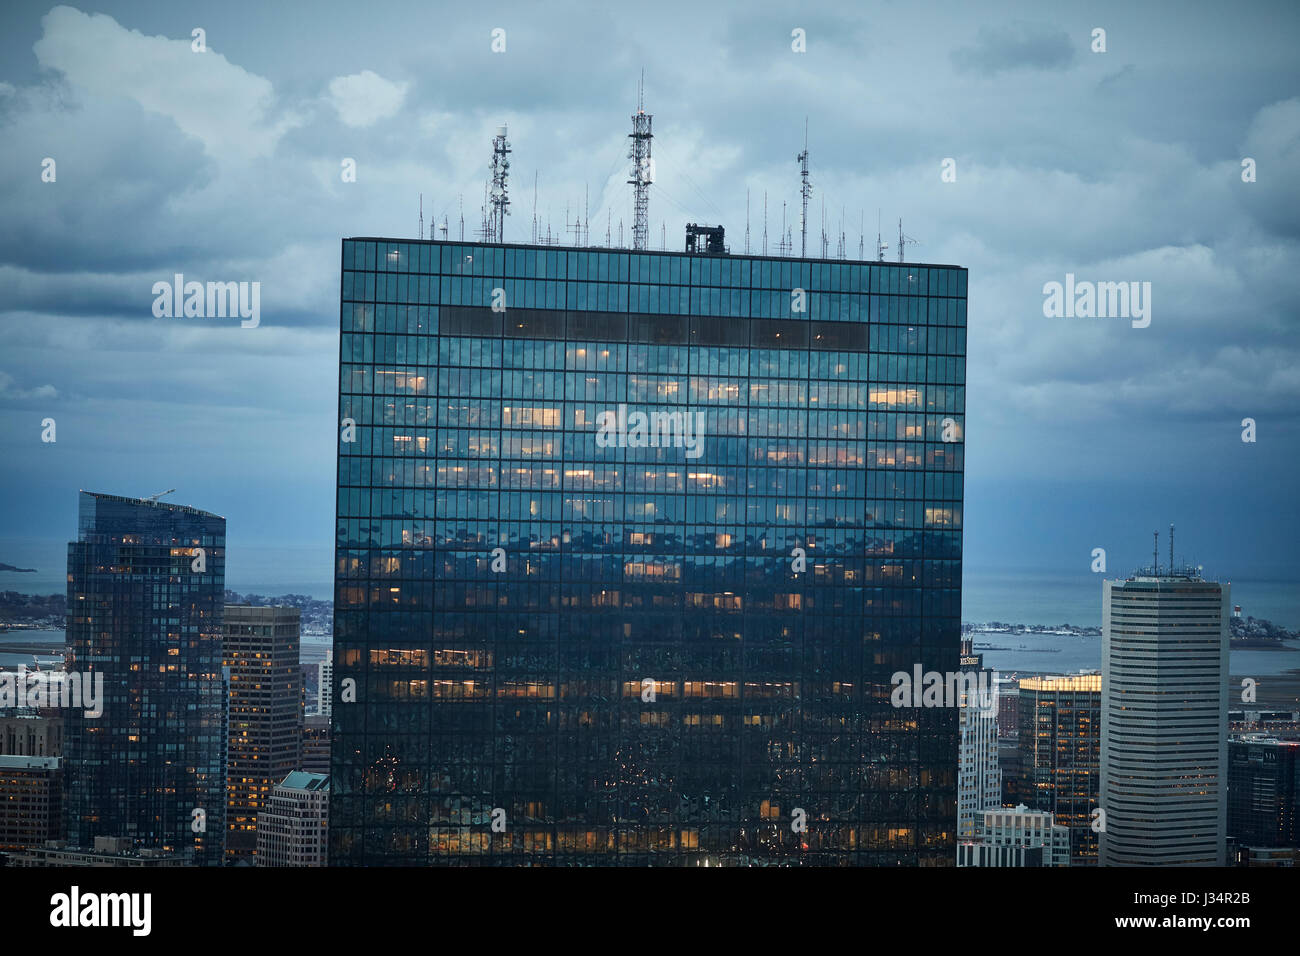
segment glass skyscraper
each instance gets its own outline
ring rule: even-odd
[[[65,734],[65,819],[69,844],[89,848],[98,836],[124,838],[142,847],[169,849],[200,864],[221,864],[225,825],[225,702],[222,675],[222,619],[224,600],[225,518],[192,508],[161,502],[81,492],[78,540],[68,545],[67,635],[68,671],[103,675],[103,712],[95,718],[74,707],[67,711]]]
[[[892,673],[957,669],[960,611],[966,270],[950,266],[360,238],[343,240],[331,819],[332,864],[803,864],[950,865],[955,855],[957,719],[954,709],[891,707]]]

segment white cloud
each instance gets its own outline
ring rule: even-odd
[[[333,78],[329,85],[329,99],[344,124],[353,127],[363,128],[393,116],[401,109],[408,87],[408,83],[394,83],[369,70],[364,70],[360,73]]]
[[[169,117],[185,133],[201,141],[207,154],[220,161],[253,159],[271,154],[283,133],[301,123],[300,117],[277,110],[272,82],[231,63],[209,46],[207,52],[193,53],[190,38],[147,37],[135,30],[128,30],[108,15],[84,13],[64,5],[52,9],[42,20],[44,34],[33,47],[40,66],[63,74],[68,83],[95,96],[121,96],[134,101],[146,110]]]

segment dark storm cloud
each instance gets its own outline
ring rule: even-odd
[[[609,5],[512,3],[490,9],[413,2],[384,5],[382,16],[360,16],[354,3],[181,11],[106,2],[97,14],[66,7],[5,12],[0,100],[0,211],[0,447],[9,463],[0,497],[32,504],[0,514],[3,523],[35,523],[67,506],[67,488],[110,486],[138,462],[178,475],[134,484],[190,487],[199,506],[255,494],[270,517],[258,533],[330,541],[340,236],[415,234],[420,192],[426,217],[475,233],[493,129],[506,121],[514,150],[507,239],[530,239],[536,175],[538,219],[558,235],[589,201],[592,240],[631,229],[625,137],[642,69],[656,132],[650,239],[679,249],[685,221],[723,222],[733,250],[743,249],[747,191],[752,250],[760,246],[766,193],[769,248],[775,251],[783,211],[797,242],[797,163],[807,118],[814,188],[808,242],[819,252],[823,217],[833,255],[842,225],[849,253],[874,245],[877,208],[891,259],[898,218],[921,242],[908,257],[970,266],[968,512],[977,526],[1021,520],[1011,487],[1027,502],[1059,502],[1059,513],[1034,512],[1043,527],[1088,528],[1129,485],[1184,481],[1187,503],[1243,494],[1265,505],[1283,500],[1266,478],[1300,460],[1300,269],[1300,75],[1294,54],[1299,14],[1291,4],[1257,5],[1247,16],[1215,5],[1102,3],[1082,14],[1068,4],[826,6],[665,4],[637,11]],[[152,317],[152,286],[180,272],[193,281],[260,281],[262,326]],[[1044,318],[1043,285],[1072,273],[1084,279],[1152,282],[1153,324]],[[1293,510],[1263,538],[1262,553],[1289,558],[1283,536],[1299,532]],[[44,414],[61,419],[58,448],[32,445]],[[1242,448],[1236,424],[1248,414],[1260,418],[1260,444]],[[207,29],[209,53],[190,52],[191,27]],[[1110,53],[1090,52],[1091,30],[1106,27]],[[39,181],[45,156],[58,159],[57,183]],[[506,29],[507,53],[491,53],[491,30]],[[1075,492],[1055,497],[1041,489],[1068,477]],[[356,159],[357,182],[340,181],[342,159]],[[957,182],[941,182],[940,163],[956,160]],[[1256,182],[1240,179],[1245,157],[1256,161]],[[793,29],[805,31],[806,53],[791,50]]]

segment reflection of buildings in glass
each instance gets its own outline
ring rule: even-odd
[[[955,670],[958,656],[963,444],[942,441],[946,418],[959,425],[964,415],[965,271],[951,267],[381,240],[343,242],[331,851],[334,863],[428,863],[481,855],[485,862],[841,862],[951,865],[954,849],[956,716],[951,708],[895,710],[888,700],[893,671]],[[703,413],[700,455],[679,430]],[[792,289],[806,290],[809,311],[791,316]],[[599,422],[616,422],[614,441],[597,442]],[[499,287],[508,309],[488,307]],[[354,680],[356,703],[341,697]]]
[[[1103,866],[1224,865],[1226,844],[1228,625],[1226,610],[1230,603],[1230,585],[1202,580],[1194,569],[1167,572],[1150,568],[1125,581],[1103,581],[1103,689],[1101,719],[1100,801],[1106,825],[1099,837],[1099,862]]]
[[[1097,865],[1097,838],[1092,813],[1099,806],[1100,722],[1102,679],[1100,673],[1068,676],[1049,676],[1024,679],[1019,682],[1019,710],[1020,796],[1029,808],[1053,812],[1057,823],[1070,828],[1071,866]]]
[[[68,545],[67,670],[103,674],[103,714],[95,718],[74,707],[65,713],[65,821],[69,845],[90,849],[99,836],[183,856],[193,852],[194,862],[220,865],[225,832],[225,699],[222,672],[222,623],[224,592],[225,518],[192,508],[158,501],[81,492],[78,540]]]
[[[1240,846],[1256,850],[1300,847],[1300,818],[1297,802],[1300,790],[1300,741],[1279,739],[1264,733],[1254,733],[1230,740],[1228,750],[1228,794],[1227,835]]]

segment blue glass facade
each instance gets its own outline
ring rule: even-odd
[[[169,849],[205,866],[221,864],[225,829],[225,686],[222,678],[225,518],[195,509],[160,502],[81,492],[78,540],[69,544],[66,639],[69,652],[67,668],[85,675],[103,674],[103,713],[93,717],[74,707],[66,712],[64,808],[68,842],[73,846],[92,847],[96,836],[128,838],[145,847]],[[203,811],[204,828],[196,833],[196,810]]]
[[[338,864],[950,864],[955,846],[956,718],[950,708],[895,710],[889,700],[894,671],[957,670],[960,612],[966,271],[958,267],[348,238],[342,256],[331,862]]]

